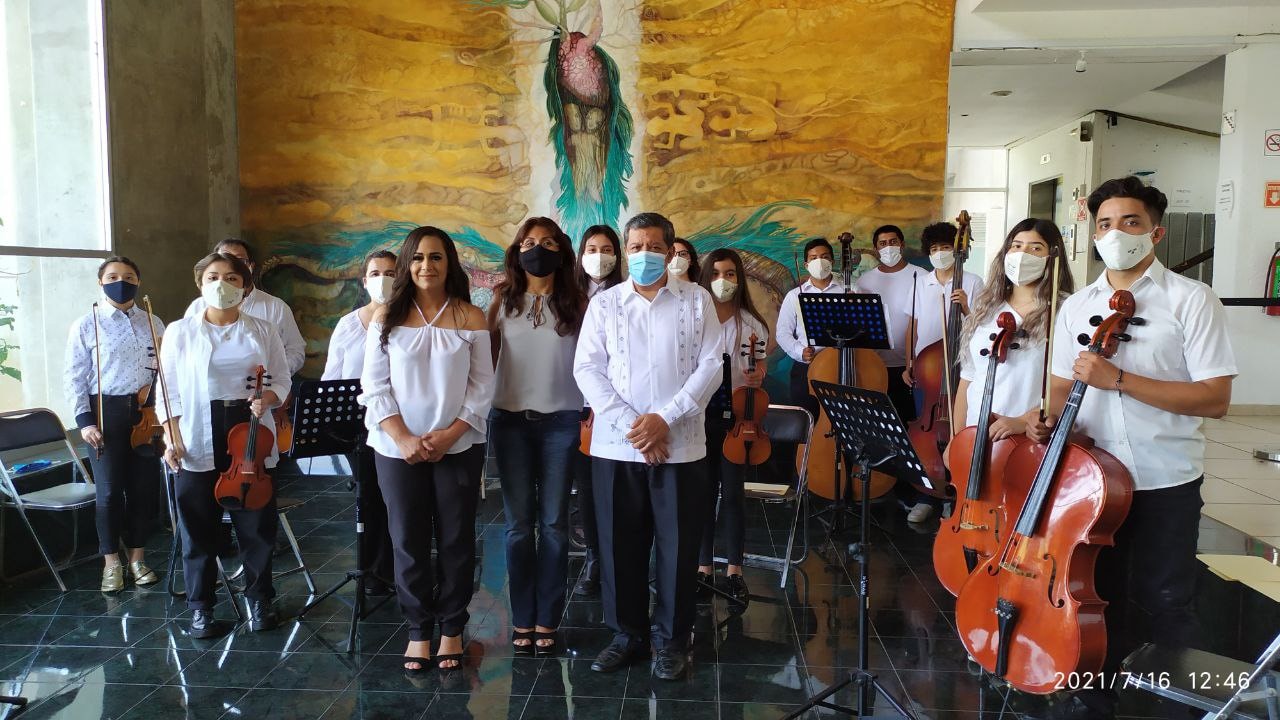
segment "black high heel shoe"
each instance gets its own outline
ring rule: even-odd
[[[513,631],[512,636],[513,655],[519,657],[526,657],[533,656],[535,652],[534,645],[538,634],[531,630],[529,631]],[[523,645],[518,641],[528,641]]]
[[[533,633],[534,641],[534,652],[537,657],[548,657],[555,656],[558,651],[558,632],[554,630],[546,633],[540,632]],[[537,643],[542,640],[548,640],[551,642],[543,646]]]

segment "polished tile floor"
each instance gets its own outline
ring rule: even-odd
[[[819,542],[783,592],[774,573],[748,569],[752,600],[745,612],[730,614],[721,600],[699,606],[693,671],[687,680],[672,683],[653,680],[647,663],[610,676],[590,672],[590,661],[608,639],[598,602],[570,601],[561,627],[565,654],[555,659],[511,658],[500,501],[491,491],[478,521],[480,562],[464,671],[446,683],[434,675],[411,682],[399,667],[407,636],[392,602],[363,622],[355,653],[345,653],[348,606],[332,598],[304,618],[267,633],[237,632],[215,641],[194,640],[186,634],[187,609],[160,586],[108,596],[96,591],[99,567],[91,562],[66,573],[72,592],[60,593],[46,575],[0,590],[0,694],[26,696],[32,704],[17,717],[35,718],[308,718],[779,718],[828,685],[845,678],[858,656],[856,569],[844,545]],[[886,687],[928,719],[1036,715],[1045,707],[1041,699],[1015,696],[1008,704],[971,669],[953,628],[952,600],[933,577],[930,561],[932,534],[907,527],[895,503],[878,506],[872,549],[870,664]],[[283,493],[308,500],[289,515],[320,588],[340,581],[352,560],[352,498],[342,477],[313,475],[282,478]],[[749,521],[748,551],[774,553],[785,539],[783,516],[753,505]],[[1214,550],[1242,553],[1248,538],[1211,519],[1204,520],[1203,544]],[[278,582],[281,614],[293,615],[307,598],[302,578],[296,575]],[[1128,716],[1153,716],[1160,708],[1144,695],[1129,693],[1120,708]],[[161,571],[169,535],[155,537],[150,560]],[[218,616],[229,620],[233,611],[223,602]],[[850,704],[853,693],[844,691],[835,700]],[[338,595],[350,599],[352,585]]]

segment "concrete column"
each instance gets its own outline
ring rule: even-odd
[[[1255,43],[1227,55],[1223,101],[1224,113],[1234,112],[1235,132],[1221,137],[1219,183],[1231,182],[1234,187],[1234,208],[1229,213],[1220,208],[1217,213],[1216,248],[1214,260],[1214,289],[1222,297],[1258,297],[1262,294],[1268,261],[1280,239],[1280,208],[1264,208],[1264,188],[1267,181],[1280,181],[1280,155],[1265,155],[1265,131],[1280,129],[1280,93],[1276,93],[1276,68],[1280,68],[1280,43]],[[1280,355],[1280,317],[1265,316],[1258,308],[1227,308],[1232,343],[1240,371],[1233,388],[1233,412],[1275,410],[1280,404],[1280,382],[1275,373]]]

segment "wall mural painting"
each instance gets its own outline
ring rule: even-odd
[[[396,248],[410,229],[424,223],[444,228],[457,242],[478,304],[487,305],[501,272],[503,251],[528,215],[551,215],[576,241],[590,224],[620,225],[637,210],[662,211],[701,254],[726,245],[743,253],[750,291],[772,325],[782,296],[796,284],[795,253],[807,239],[851,230],[864,248],[875,225],[895,222],[913,237],[940,212],[946,127],[946,94],[952,6],[943,0],[854,0],[842,3],[764,0],[338,0],[305,11],[282,0],[238,1],[237,50],[244,235],[266,249],[264,285],[290,302],[309,341],[306,376],[320,374],[330,330],[340,315],[367,300],[357,279],[362,259],[375,249]],[[774,363],[774,376],[785,378],[789,363]],[[867,255],[857,273],[875,265]]]

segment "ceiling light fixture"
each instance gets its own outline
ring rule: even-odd
[[[1086,50],[1080,50],[1079,58],[1077,60],[1074,68],[1076,73],[1083,73],[1087,71],[1087,62],[1085,58]]]
[[[989,93],[993,96],[998,97],[1005,97],[1009,96],[1013,94],[1013,90],[996,90]]]

